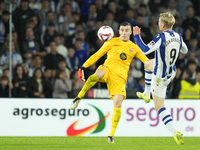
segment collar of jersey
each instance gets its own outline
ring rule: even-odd
[[[174,34],[174,30],[170,31],[168,30],[163,32],[167,32],[171,34]]]

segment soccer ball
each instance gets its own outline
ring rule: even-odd
[[[104,42],[107,41],[111,40],[113,38],[114,34],[113,29],[109,26],[102,26],[98,31],[98,36],[100,40]]]

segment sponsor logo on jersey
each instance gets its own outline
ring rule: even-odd
[[[160,82],[160,79],[158,77],[156,80],[156,86],[159,86]]]
[[[120,56],[120,57],[122,60],[126,60],[127,59],[127,55],[125,53],[121,53]]]
[[[131,52],[133,52],[133,49],[131,48],[128,50]]]

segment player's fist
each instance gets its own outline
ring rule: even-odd
[[[81,81],[85,81],[84,71],[85,67],[84,66],[80,68],[79,67],[78,74],[78,75]]]
[[[136,26],[134,27],[133,28],[133,35],[135,35],[140,34],[140,30],[142,29],[137,26]]]

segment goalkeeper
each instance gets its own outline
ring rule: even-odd
[[[85,94],[91,87],[95,85],[96,82],[103,82],[107,83],[108,90],[110,95],[110,97],[113,101],[114,107],[114,111],[112,117],[111,127],[111,131],[108,137],[108,143],[114,143],[114,134],[121,116],[121,108],[123,100],[126,99],[126,87],[125,87],[127,79],[127,73],[129,69],[130,63],[134,57],[140,59],[144,64],[148,59],[141,51],[137,46],[137,45],[130,41],[130,36],[132,32],[130,23],[124,22],[120,24],[119,33],[120,37],[113,38],[109,41],[105,42],[103,46],[94,54],[87,60],[79,70],[79,78],[83,81],[85,81],[84,73],[84,69],[89,67],[92,65],[105,54],[107,53],[107,58],[104,63],[104,64],[99,66],[94,74],[91,75],[87,80],[81,91],[80,91],[78,95],[71,104],[71,109],[75,109]],[[145,87],[145,91],[149,88]]]

